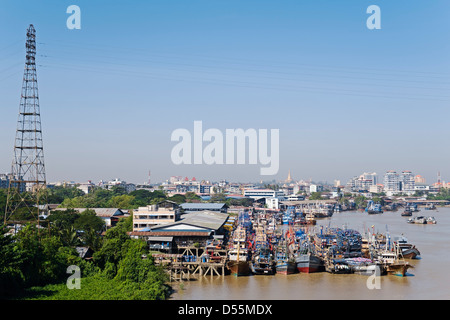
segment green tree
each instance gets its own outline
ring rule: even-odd
[[[103,230],[105,226],[105,222],[100,217],[96,216],[95,210],[87,209],[86,210],[82,212],[79,216],[74,222],[74,227],[78,230],[84,231],[88,231],[92,230],[96,232],[99,232]]]
[[[187,192],[185,193],[186,201],[189,202],[196,201],[200,201],[201,199],[200,195],[199,197],[195,192]]]
[[[309,198],[309,200],[323,200],[323,198],[321,192],[315,192],[311,193],[311,194]]]
[[[12,236],[7,234],[7,230],[5,226],[0,226],[0,297],[5,297],[9,295],[17,294],[20,290],[22,286],[23,282],[23,278],[22,274],[20,270],[20,259],[16,253],[14,249],[15,243],[15,238]]]
[[[66,229],[71,227],[72,226],[73,226],[75,220],[76,220],[81,216],[78,212],[73,209],[68,209],[64,210],[57,210],[51,211],[50,216],[49,214],[48,220],[52,227],[53,227],[58,230]]]
[[[181,204],[186,202],[186,196],[180,194],[176,194],[171,197],[169,198],[168,199],[177,203],[177,204]]]
[[[131,209],[139,207],[134,204],[134,196],[123,194],[125,195],[121,195],[113,196],[108,202],[108,207],[114,208],[127,209]]]

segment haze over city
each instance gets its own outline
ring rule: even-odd
[[[446,35],[450,25],[448,15],[450,3],[441,1],[437,2],[375,1],[382,11],[381,30],[370,30],[365,26],[368,15],[365,10],[373,2],[286,1],[282,4],[270,1],[184,2],[149,2],[130,5],[105,1],[76,1],[81,10],[81,30],[69,30],[66,26],[68,0],[45,6],[35,1],[6,2],[0,15],[0,79],[0,151],[0,172],[10,172],[23,71],[25,30],[33,22],[37,33],[37,64],[47,181],[73,180],[80,181],[118,178],[135,183],[146,183],[150,169],[153,182],[161,182],[174,175],[193,176],[210,180],[251,181],[286,179],[290,169],[293,178],[333,182],[336,178],[343,182],[363,172],[376,172],[381,176],[388,170],[410,170],[425,177],[432,184],[440,171],[443,180],[450,180],[448,139],[450,48]],[[174,142],[170,141],[171,133],[180,127],[192,131],[195,120],[202,120],[205,129],[280,129],[280,168],[275,176],[260,176],[260,165],[174,165],[170,157]]]

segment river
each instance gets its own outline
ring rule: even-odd
[[[391,237],[402,234],[413,244],[418,248],[421,254],[420,259],[408,260],[414,267],[409,269],[406,277],[390,275],[379,277],[376,283],[372,277],[354,274],[331,274],[326,272],[307,274],[298,273],[289,275],[276,274],[271,276],[257,275],[237,277],[231,275],[221,276],[204,276],[192,281],[185,281],[181,287],[176,289],[171,300],[269,300],[348,299],[352,300],[371,299],[383,300],[388,299],[430,299],[435,300],[450,299],[450,275],[448,271],[450,266],[450,208],[439,208],[435,210],[425,210],[421,207],[420,212],[416,212],[412,215],[435,216],[437,224],[420,225],[406,223],[408,217],[401,217],[401,211],[370,215],[360,211],[351,211],[336,213],[330,218],[318,219],[316,228],[325,227],[345,227],[363,232],[374,225],[374,230],[384,233],[388,231]]]

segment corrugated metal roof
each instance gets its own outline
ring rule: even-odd
[[[199,211],[196,212],[185,214],[181,216],[181,219],[173,223],[152,227],[151,230],[155,231],[158,229],[164,229],[166,230],[173,226],[177,226],[182,224],[187,226],[183,229],[189,228],[189,225],[196,227],[204,228],[212,230],[216,230],[223,226],[227,220],[229,216],[228,214],[214,211]]]
[[[218,209],[222,209],[222,208],[227,205],[224,203],[184,203],[180,205],[183,209],[188,210],[199,210]]]

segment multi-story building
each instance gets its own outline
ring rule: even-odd
[[[127,183],[127,182],[116,178],[116,179],[106,182],[102,180],[99,182],[99,186],[108,190],[110,190],[114,187],[117,186],[122,187],[127,191],[125,192],[129,193],[136,190],[136,185],[131,183]]]
[[[410,171],[405,170],[404,172],[403,170],[401,176],[402,192],[408,194],[413,194],[415,191],[415,181],[414,176],[411,171]]]
[[[404,171],[400,174],[393,170],[389,170],[391,171],[387,171],[384,177],[384,189],[387,195],[392,195],[400,193],[413,194],[415,191],[415,183],[414,176],[411,171]]]
[[[350,189],[350,191],[369,191],[371,187],[377,184],[377,175],[375,172],[369,173],[365,172],[359,176],[353,178],[349,181],[347,185],[347,189]]]
[[[397,172],[393,170],[388,170],[390,171],[387,171],[384,177],[384,189],[387,195],[391,195],[402,192],[401,191],[401,187],[400,180],[399,176]]]
[[[172,223],[176,221],[180,218],[181,211],[178,205],[174,202],[167,200],[154,205],[150,205],[133,210],[133,231],[143,231],[148,229],[154,226],[167,224]]]
[[[310,193],[318,192],[322,192],[323,190],[323,186],[319,185],[311,184],[309,188]]]
[[[256,199],[263,198],[275,198],[284,197],[284,195],[285,195],[283,191],[278,191],[270,189],[247,189],[245,190],[244,191],[244,197],[248,197]]]

